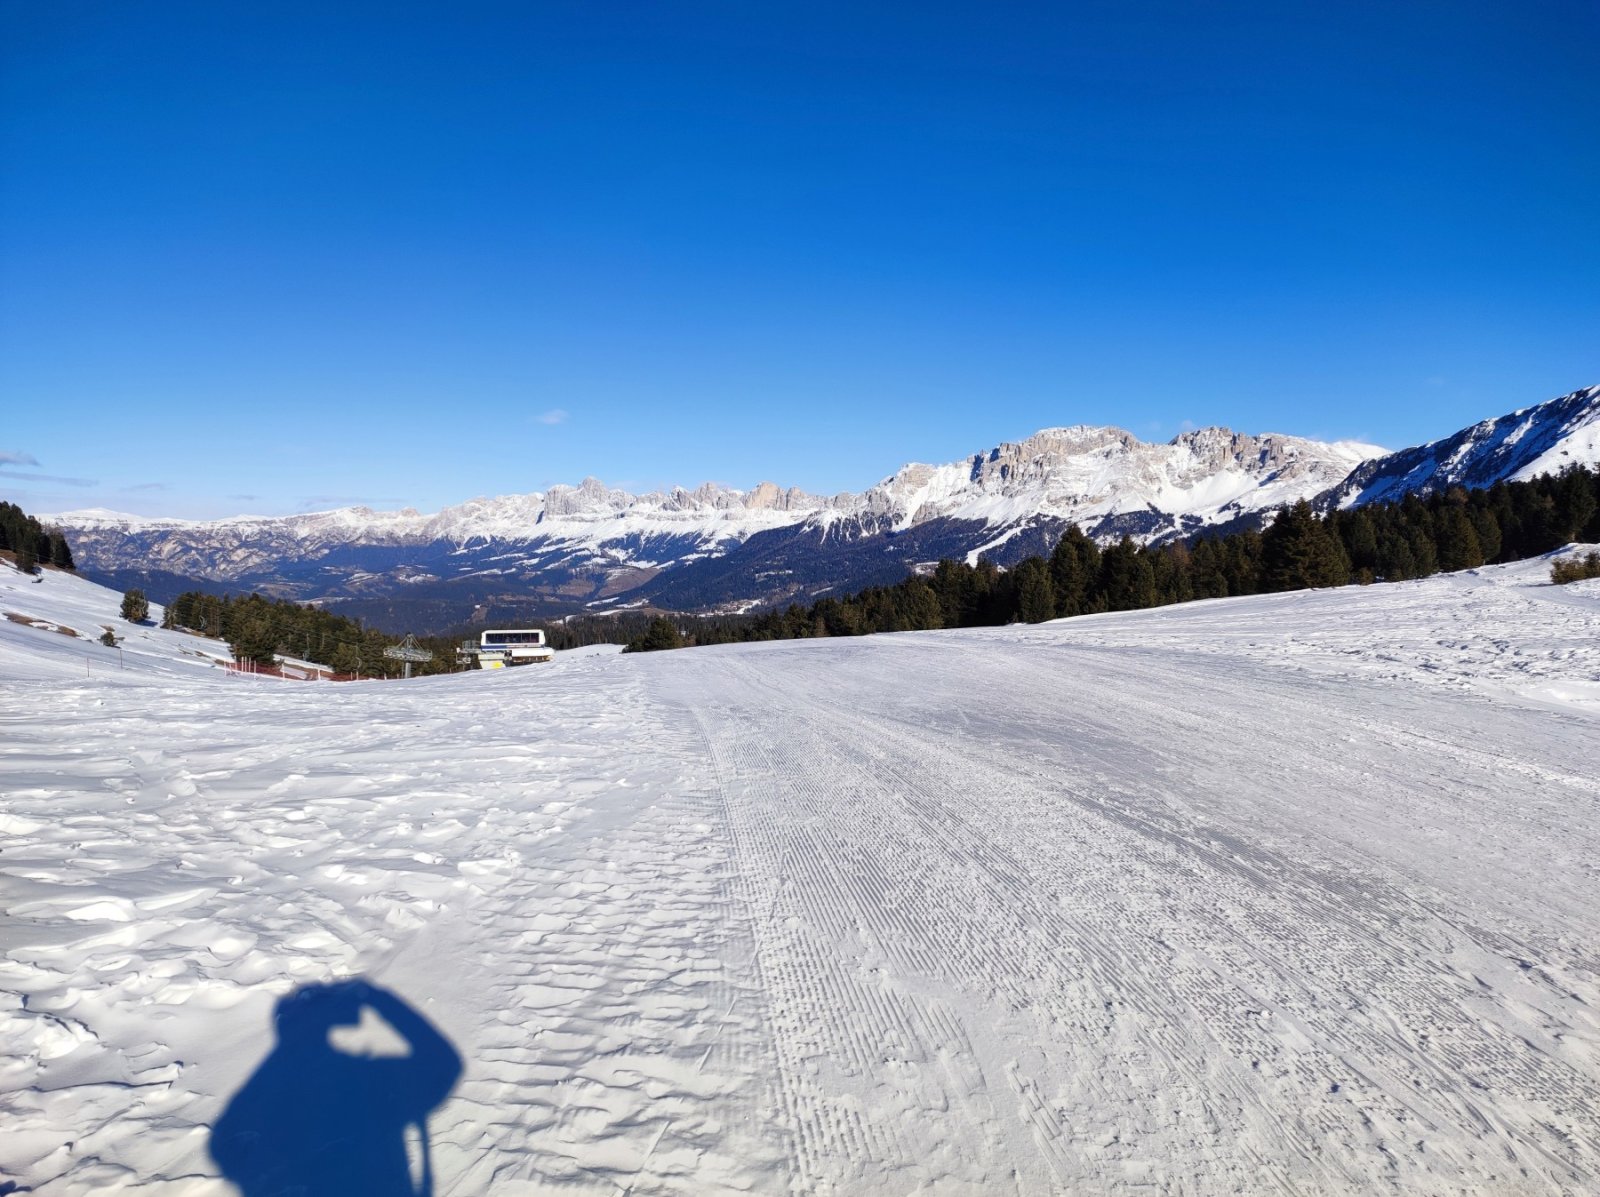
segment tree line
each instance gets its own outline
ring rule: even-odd
[[[364,626],[360,622],[316,608],[253,593],[245,596],[217,595],[196,590],[182,593],[165,607],[161,627],[188,631],[227,641],[236,660],[269,667],[280,654],[319,664],[338,674],[378,677],[399,676],[404,663],[385,658],[384,649],[400,643],[402,639]],[[455,667],[454,642],[450,637],[431,637],[417,642],[434,653],[434,661],[413,664],[413,673],[446,673]]]
[[[1068,527],[1049,556],[1031,556],[1005,571],[981,556],[974,564],[945,559],[932,570],[889,585],[755,615],[648,616],[638,613],[575,617],[548,624],[547,640],[558,649],[602,642],[624,642],[631,652],[709,644],[997,625],[1158,606],[1198,599],[1403,580],[1540,555],[1571,541],[1600,541],[1600,472],[1577,464],[1556,475],[1469,491],[1462,488],[1319,514],[1305,500],[1281,510],[1267,529],[1204,534],[1159,545],[1137,545],[1128,537],[1103,548],[1074,525]],[[347,675],[397,676],[403,667],[382,654],[401,639],[319,608],[256,594],[236,597],[190,590],[167,606],[162,625],[225,639],[237,658],[268,666],[278,654],[298,657]],[[418,640],[435,658],[414,668],[422,674],[452,671],[458,640],[475,632],[465,630]]]
[[[228,642],[235,659],[267,668],[279,656],[289,656],[326,666],[331,672],[353,676],[390,677],[403,673],[403,663],[386,659],[382,651],[404,639],[364,625],[362,621],[284,599],[271,599],[258,593],[236,596],[195,590],[181,593],[165,607],[161,627],[188,631]],[[548,644],[559,650],[601,643],[625,643],[646,631],[651,618],[638,612],[613,615],[573,617],[544,624]],[[478,641],[478,628],[463,627],[455,631],[416,639],[417,644],[433,653],[433,661],[413,664],[414,674],[448,673],[457,669],[456,650],[462,640]],[[689,617],[683,617],[702,637],[733,638],[731,631],[742,617]],[[144,593],[135,590],[124,595],[123,618],[137,623],[149,613]]]
[[[67,570],[76,569],[69,543],[61,531],[44,527],[37,519],[10,502],[0,501],[0,550],[13,554],[19,569],[26,573],[34,573],[39,565],[48,565]]]
[[[745,619],[705,622],[659,617],[628,645],[634,651],[736,641],[848,636],[877,632],[1002,625],[1105,612],[1141,609],[1199,599],[1412,579],[1544,554],[1573,540],[1600,540],[1600,472],[1576,464],[1555,475],[1468,491],[1460,487],[1319,515],[1306,500],[1282,509],[1267,529],[1205,534],[1156,546],[1136,545],[1129,537],[1104,548],[1070,525],[1049,557],[1031,556],[1005,572],[983,557],[973,564],[946,559],[927,574],[842,597],[830,597]]]

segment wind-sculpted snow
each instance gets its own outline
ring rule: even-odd
[[[406,1131],[414,1170],[425,1138],[437,1193],[1594,1193],[1600,1177],[1600,581],[1550,587],[1543,561],[1396,585],[1226,600],[1032,627],[738,646],[636,656],[584,651],[542,668],[391,683],[290,683],[222,674],[196,638],[133,630],[123,660],[88,639],[114,618],[117,596],[57,573],[36,584],[0,567],[0,638],[0,905],[0,1181],[45,1194],[220,1194],[245,1124],[303,1164],[312,1191],[350,1157],[314,1152],[375,1122],[352,1079],[424,1047],[454,1090]],[[343,994],[324,1048],[297,1047],[309,1099],[322,1111],[333,1067],[354,1109],[262,1126],[293,1094],[283,1009]],[[280,1105],[255,1100],[270,1076]],[[356,976],[376,988],[320,988]]]

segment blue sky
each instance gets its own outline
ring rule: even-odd
[[[1204,423],[1403,446],[1600,380],[1600,113],[1592,78],[1600,9],[1583,2],[1093,3],[1012,4],[164,3],[0,0],[0,495],[42,512],[89,506],[192,517],[361,503],[424,508],[595,476],[628,487],[769,480],[823,492],[864,488],[908,459],[944,461],[1059,423],[1113,423],[1155,439]]]

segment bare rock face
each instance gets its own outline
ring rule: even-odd
[[[784,509],[786,502],[786,494],[774,483],[765,481],[760,483],[745,496],[744,505],[748,510],[759,510]]]
[[[559,518],[567,516],[598,514],[625,510],[633,501],[634,497],[624,491],[607,488],[599,479],[587,476],[576,489],[560,485],[551,488],[544,496],[544,513],[547,518]]]
[[[1131,511],[1153,511],[1173,518],[1143,538],[1183,530],[1192,519],[1202,526],[1319,492],[1341,481],[1357,463],[1382,450],[1275,435],[1250,436],[1215,427],[1187,432],[1164,444],[1145,443],[1122,429],[1076,426],[1044,430],[1020,442],[1002,444],[957,466],[909,465],[867,493],[866,511],[911,525],[938,518],[977,518],[990,523],[1022,516],[1027,508],[1089,527],[1099,518]]]

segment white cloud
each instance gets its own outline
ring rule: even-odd
[[[549,410],[535,417],[537,422],[546,425],[560,425],[568,420],[569,414],[566,410],[557,408]]]
[[[0,479],[37,481],[76,487],[93,487],[99,485],[98,480],[94,479],[76,478],[26,472],[10,471],[0,475]]]
[[[23,452],[0,451],[0,466],[9,465],[21,465],[36,466],[40,464],[37,459],[30,454]]]

